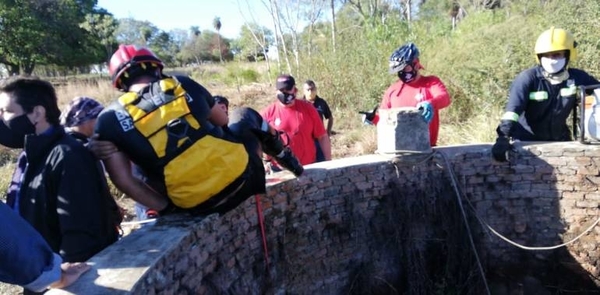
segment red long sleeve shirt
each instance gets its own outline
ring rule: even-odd
[[[419,102],[427,101],[431,103],[434,110],[434,114],[432,120],[429,125],[430,139],[431,146],[436,146],[439,130],[439,110],[450,105],[451,101],[450,97],[445,86],[439,78],[435,76],[422,76],[414,82],[406,84],[399,80],[389,87],[384,94],[379,109],[386,109],[404,107],[416,107]]]

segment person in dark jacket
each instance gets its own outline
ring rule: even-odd
[[[582,70],[569,67],[569,63],[575,60],[577,56],[576,43],[572,35],[563,29],[553,27],[539,35],[535,45],[535,52],[538,64],[520,73],[512,83],[505,112],[497,129],[498,138],[492,149],[493,157],[498,161],[507,161],[507,152],[512,148],[509,140],[532,141],[566,141],[573,140],[566,121],[570,114],[577,104],[576,87],[598,84],[598,80]]]
[[[14,182],[8,194],[8,204],[36,229],[48,243],[53,251],[59,254],[65,262],[76,262],[85,261],[118,239],[117,227],[122,219],[115,201],[110,194],[107,183],[93,154],[77,140],[66,134],[59,122],[60,111],[57,105],[57,98],[54,89],[50,83],[34,77],[13,76],[0,82],[0,115],[9,132],[18,138],[23,138],[17,145],[24,148],[25,156],[21,167],[17,167],[17,173],[21,172],[21,176],[12,178]]]

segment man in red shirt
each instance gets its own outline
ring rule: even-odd
[[[262,117],[275,129],[283,133],[283,139],[289,139],[288,143],[291,150],[295,154],[302,165],[310,164],[316,162],[316,149],[314,141],[318,141],[325,157],[326,161],[331,160],[331,145],[329,137],[325,129],[318,113],[311,103],[304,100],[296,100],[297,89],[295,85],[295,79],[289,75],[281,75],[277,78],[276,85],[278,90],[277,95],[277,100],[261,111]]]
[[[439,110],[450,105],[451,102],[450,97],[443,82],[436,76],[427,76],[419,74],[419,70],[423,68],[419,61],[419,51],[414,43],[409,43],[400,47],[394,51],[389,60],[389,73],[398,75],[399,80],[390,86],[386,91],[379,107],[385,109],[404,107],[416,107],[421,110],[424,120],[429,123],[430,141],[431,146],[436,146],[438,137],[439,127]],[[365,113],[364,120],[368,123],[377,124],[379,117],[375,114],[377,108],[370,113]]]

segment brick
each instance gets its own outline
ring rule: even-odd
[[[558,174],[559,173],[565,175],[573,175],[577,174],[577,170],[575,168],[569,167],[557,167]]]
[[[372,183],[368,182],[359,182],[354,184],[358,190],[365,190],[373,187]]]
[[[551,157],[546,159],[547,164],[548,164],[552,166],[562,166],[567,165],[567,160],[561,157]]]
[[[600,201],[600,193],[587,193],[584,195],[584,199],[586,200],[595,201]]]
[[[578,167],[576,171],[577,174],[586,175],[596,176],[600,176],[600,170],[596,167]]]
[[[576,201],[576,207],[583,208],[597,208],[598,206],[598,202],[594,201]]]

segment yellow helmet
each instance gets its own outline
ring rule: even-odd
[[[577,56],[576,43],[573,37],[570,33],[563,29],[551,27],[551,28],[541,33],[538,38],[535,45],[535,52],[538,63],[540,62],[540,54],[551,52],[566,50],[568,51],[568,60],[571,61],[575,60]]]

